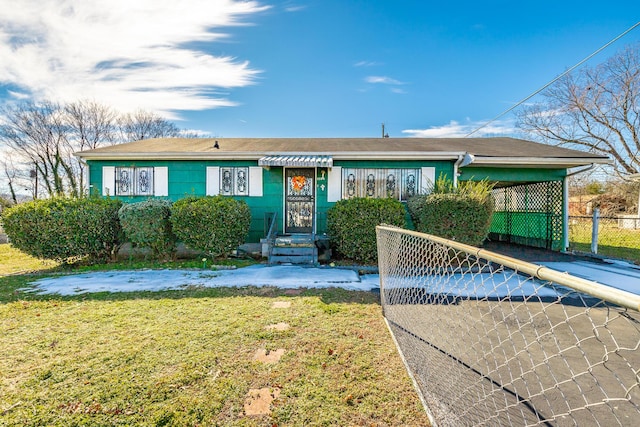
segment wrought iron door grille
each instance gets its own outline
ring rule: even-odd
[[[285,218],[286,224],[286,232],[295,233],[312,233],[314,224],[315,198],[315,169],[286,169],[285,179],[286,193],[285,192],[286,212]]]

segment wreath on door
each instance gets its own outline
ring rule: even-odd
[[[304,176],[293,176],[291,180],[293,189],[298,192],[302,190],[306,184],[306,177]]]

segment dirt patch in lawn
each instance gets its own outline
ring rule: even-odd
[[[245,400],[244,407],[245,415],[251,416],[271,415],[271,403],[280,396],[280,388],[262,388],[260,389],[250,389]]]
[[[281,322],[279,323],[267,325],[265,328],[268,330],[283,331],[287,331],[290,327],[289,323]]]
[[[254,356],[254,360],[260,362],[264,363],[269,364],[277,363],[284,354],[286,349],[279,348],[279,349],[271,351],[264,349],[259,349],[255,352]]]

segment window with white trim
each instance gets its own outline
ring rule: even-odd
[[[342,168],[342,198],[346,199],[357,197],[382,198],[392,198],[404,201],[415,195],[420,193],[421,181],[421,168],[403,168],[389,169],[367,168]]]
[[[220,167],[220,187],[219,194],[224,195],[228,195],[245,196],[249,194],[249,167]]]
[[[154,196],[154,167],[115,167],[115,195],[128,196]]]

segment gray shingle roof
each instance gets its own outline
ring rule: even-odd
[[[461,154],[467,153],[475,157],[475,163],[526,164],[537,163],[546,164],[550,163],[558,167],[567,167],[593,163],[609,163],[608,157],[570,149],[542,144],[526,140],[503,137],[492,138],[166,138],[150,139],[115,145],[81,152],[75,154],[87,160],[109,159],[257,159],[266,155],[306,154],[331,155],[335,160],[363,159],[454,159]],[[213,148],[217,140],[219,148]]]

